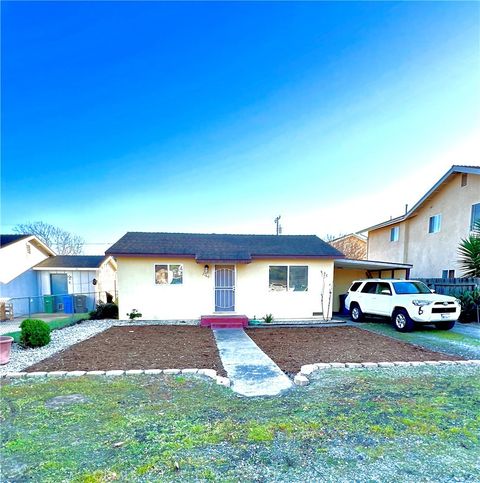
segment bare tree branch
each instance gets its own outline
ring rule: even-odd
[[[75,255],[83,253],[84,240],[79,236],[61,229],[55,226],[41,221],[36,222],[29,222],[16,225],[13,229],[14,232],[20,234],[29,234],[37,236],[40,240],[55,251],[58,255]]]

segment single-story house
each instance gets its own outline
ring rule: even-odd
[[[404,277],[409,266],[401,267],[383,262],[351,261],[350,265],[340,265],[348,261],[341,252],[314,235],[256,235],[129,232],[105,252],[109,255],[114,256],[118,265],[119,318],[125,318],[128,313],[135,309],[142,313],[142,318],[155,320],[192,319],[219,314],[236,314],[260,318],[270,313],[277,319],[288,319],[331,318],[332,310],[339,309],[338,296],[348,288],[347,280],[351,281],[357,277],[365,278],[374,271],[391,274],[392,270],[403,269]],[[335,273],[341,273],[342,284],[340,293],[335,287]]]
[[[50,300],[52,305],[48,310],[59,311],[64,311],[62,295],[67,294],[82,294],[89,310],[93,309],[95,300],[106,300],[105,292],[109,292],[114,298],[116,293],[116,262],[110,257],[102,256],[57,256],[55,252],[34,235],[2,234],[0,238],[0,298],[4,304],[10,304],[13,308],[13,317],[22,316],[34,313],[40,313],[45,311],[45,296],[52,295],[59,295]]]
[[[84,295],[83,299],[86,305],[86,311],[92,310],[98,301],[106,302],[108,298],[116,298],[116,275],[117,265],[113,257],[101,255],[59,255],[45,259],[32,269],[38,273],[40,295],[55,295],[54,311],[62,312],[65,308],[61,295],[72,294]],[[82,311],[79,307],[77,311]]]

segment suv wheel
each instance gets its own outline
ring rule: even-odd
[[[415,324],[413,320],[410,317],[408,313],[405,309],[396,309],[392,316],[392,321],[394,326],[397,331],[402,332],[410,332],[414,330]]]
[[[357,303],[352,303],[350,309],[350,313],[352,321],[357,322],[362,322],[364,319],[364,315],[360,307]]]
[[[449,330],[453,328],[455,324],[455,321],[443,321],[445,322],[441,322],[435,323],[435,327],[440,330]]]

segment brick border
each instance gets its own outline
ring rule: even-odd
[[[33,378],[52,377],[70,377],[93,376],[101,376],[112,377],[124,375],[157,375],[161,374],[168,375],[198,375],[213,379],[218,385],[222,385],[226,387],[230,387],[231,383],[228,377],[219,376],[215,370],[212,369],[186,368],[184,369],[149,369],[143,370],[139,369],[127,370],[110,370],[104,371],[100,370],[88,371],[51,371],[21,372],[8,372],[0,376],[3,379]]]
[[[480,365],[480,360],[439,360],[437,361],[417,361],[377,362],[379,363],[371,362],[355,363],[351,362],[341,363],[320,363],[303,365],[300,371],[295,375],[294,380],[295,385],[300,386],[307,386],[310,382],[308,376],[317,371],[329,369],[363,369],[380,368],[403,367],[411,366],[415,367],[420,366],[472,365]]]

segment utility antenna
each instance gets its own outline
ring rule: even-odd
[[[282,228],[280,224],[279,225],[279,221],[281,217],[281,214],[274,219],[274,221],[276,225],[276,235],[280,235],[282,231]]]

